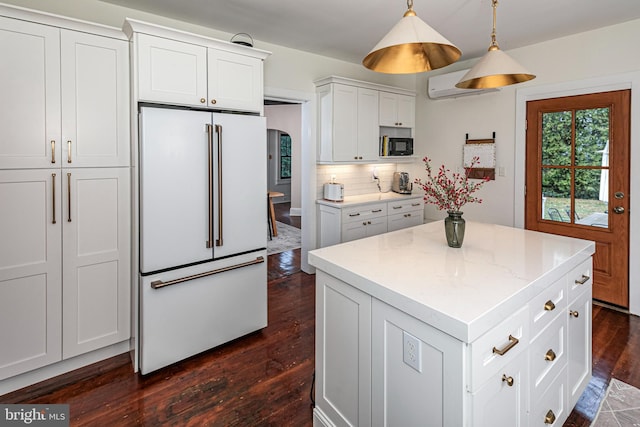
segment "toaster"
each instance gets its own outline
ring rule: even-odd
[[[393,176],[392,185],[392,191],[401,194],[412,194],[412,184],[410,181],[409,174],[406,172],[394,172]]]
[[[344,185],[339,183],[324,183],[323,199],[331,201],[344,201]]]

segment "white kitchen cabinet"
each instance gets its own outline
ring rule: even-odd
[[[263,92],[263,63],[262,59],[210,48],[208,48],[208,101],[210,107],[232,110],[261,112],[263,108],[264,97]]]
[[[402,89],[339,77],[334,76],[315,81],[318,103],[318,163],[353,163],[378,161],[380,156],[380,148],[381,124],[379,119],[380,103],[380,96],[390,90],[409,92]],[[401,109],[403,116],[415,116],[415,96],[403,95],[407,101],[413,100],[413,107],[406,103],[402,103]]]
[[[15,168],[40,168],[61,167],[60,113],[60,40],[58,28],[25,21],[0,17],[0,53],[3,65],[0,69],[0,91],[4,108],[0,116],[0,169]]]
[[[270,53],[265,51],[163,27],[131,19],[126,19],[124,30],[134,42],[137,89],[136,99],[141,102],[153,102],[166,104],[205,107],[222,110],[256,112],[262,115],[264,94],[263,85],[263,61]]]
[[[468,252],[450,252],[441,239],[441,226],[440,222],[416,227],[405,233],[397,233],[310,251],[310,263],[316,267],[318,277],[316,299],[318,307],[325,307],[332,298],[330,316],[340,324],[327,329],[327,321],[316,322],[316,357],[329,352],[350,355],[346,368],[337,362],[323,365],[322,375],[317,377],[317,390],[324,390],[322,382],[331,376],[333,391],[348,387],[351,392],[347,400],[335,392],[316,400],[314,423],[324,426],[339,425],[358,425],[355,418],[341,418],[342,414],[359,414],[371,408],[371,425],[418,425],[478,427],[488,425],[500,427],[562,425],[591,377],[590,354],[591,255],[595,249],[594,243],[573,239],[561,242],[555,236],[475,223],[476,237],[466,243],[478,249],[477,256]],[[355,396],[355,390],[371,386],[370,402],[361,403]],[[367,319],[355,315],[365,314],[367,296],[371,298],[370,329],[366,325]],[[397,264],[398,257],[419,266],[412,272]],[[370,370],[371,378],[353,375],[362,368],[357,360]],[[493,237],[503,242],[512,241],[508,248],[493,248]],[[366,331],[371,333],[370,348],[358,347],[355,342],[367,344]],[[479,319],[476,310],[492,318],[491,323]],[[496,299],[504,282],[509,282],[504,295]],[[340,298],[335,298],[334,289],[339,289]],[[374,263],[363,263],[362,259],[372,259]],[[354,352],[370,359],[356,358]],[[339,369],[349,369],[351,377]],[[484,271],[476,267],[484,262]],[[357,252],[358,258],[346,257]],[[547,262],[538,257],[549,257]]]
[[[138,34],[136,41],[138,84],[138,100],[182,105],[207,106],[207,51],[206,47],[160,37],[151,36],[146,34]]]
[[[316,322],[319,330],[326,332],[326,336],[316,335],[316,377],[324,379],[317,382],[315,394],[317,403],[322,406],[334,425],[363,426],[371,425],[371,372],[371,297],[364,293],[318,270],[316,278],[316,298],[318,304],[316,311]]]
[[[0,118],[1,137],[0,141],[0,169],[15,168],[45,168],[67,166],[127,166],[129,162],[129,101],[128,46],[126,41],[1,17],[0,50],[10,67],[2,67],[0,81],[7,107]]]
[[[29,170],[0,170],[0,237],[0,326],[0,340],[2,347],[0,354],[0,380],[59,361],[61,357],[61,318],[62,314],[61,259],[61,229],[63,222],[61,218],[61,175],[59,169],[33,169]]]
[[[375,217],[370,219],[348,222],[342,225],[342,242],[345,242],[375,235],[387,232],[387,222],[386,217]]]
[[[129,49],[126,41],[73,31],[61,30],[62,135],[60,139],[62,153],[61,164],[65,167],[102,167],[125,166],[130,165],[129,88]]]
[[[415,96],[406,95],[388,92],[381,92],[379,100],[379,126],[390,127],[415,128]]]
[[[129,196],[130,192],[129,168],[94,168],[90,169],[62,169],[62,197],[63,263],[63,358],[68,358],[128,339],[130,334],[130,220]]]
[[[423,203],[421,199],[412,199],[408,200],[388,203],[387,231],[392,231],[423,224]]]

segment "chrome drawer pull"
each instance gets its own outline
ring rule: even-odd
[[[577,318],[579,317],[579,312],[577,311],[570,310],[570,316]]]
[[[512,376],[507,377],[506,374],[503,374],[502,379],[503,382],[506,382],[509,387],[512,387],[514,383],[514,380]]]
[[[150,286],[154,289],[157,289],[168,286],[181,283],[192,280],[209,276],[253,265],[262,263],[265,261],[264,257],[260,256],[254,260],[226,267],[221,268],[207,272],[205,272],[177,279],[166,282],[159,280],[151,282]]]
[[[575,280],[575,284],[577,284],[581,285],[587,282],[590,278],[589,276],[583,275],[582,274],[581,279],[577,279]]]
[[[505,354],[519,343],[519,340],[511,335],[510,334],[508,338],[510,342],[507,346],[502,349],[498,349],[494,346],[492,352],[501,356]]]
[[[555,304],[550,300],[544,304],[544,307],[545,311],[553,311],[555,308]]]
[[[552,424],[555,422],[556,418],[556,417],[552,410],[549,410],[546,415],[544,421],[545,424]]]
[[[548,361],[553,361],[556,359],[556,355],[554,351],[551,349],[550,349],[546,352],[545,356],[545,360]]]

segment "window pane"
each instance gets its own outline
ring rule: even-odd
[[[571,201],[570,197],[571,191],[571,177],[569,169],[559,168],[546,168],[542,170],[542,218],[548,220],[560,222],[570,222],[570,218],[566,211],[570,211]]]
[[[575,164],[578,166],[599,166],[604,165],[606,150],[606,161],[608,161],[609,121],[609,107],[595,109],[579,110],[576,111],[576,135]]]
[[[599,227],[608,227],[608,169],[591,169],[589,170],[577,170],[575,175],[576,179],[575,192],[575,200],[576,212],[575,223],[577,224],[594,226]]]
[[[542,165],[570,165],[571,157],[572,114],[571,110],[559,112],[543,113],[542,118]]]

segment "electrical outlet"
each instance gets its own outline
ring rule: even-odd
[[[416,370],[418,372],[422,372],[421,361],[421,343],[419,339],[413,336],[405,331],[403,331],[403,359],[404,363]]]
[[[374,167],[372,170],[372,182],[374,182],[379,179],[376,168]]]

